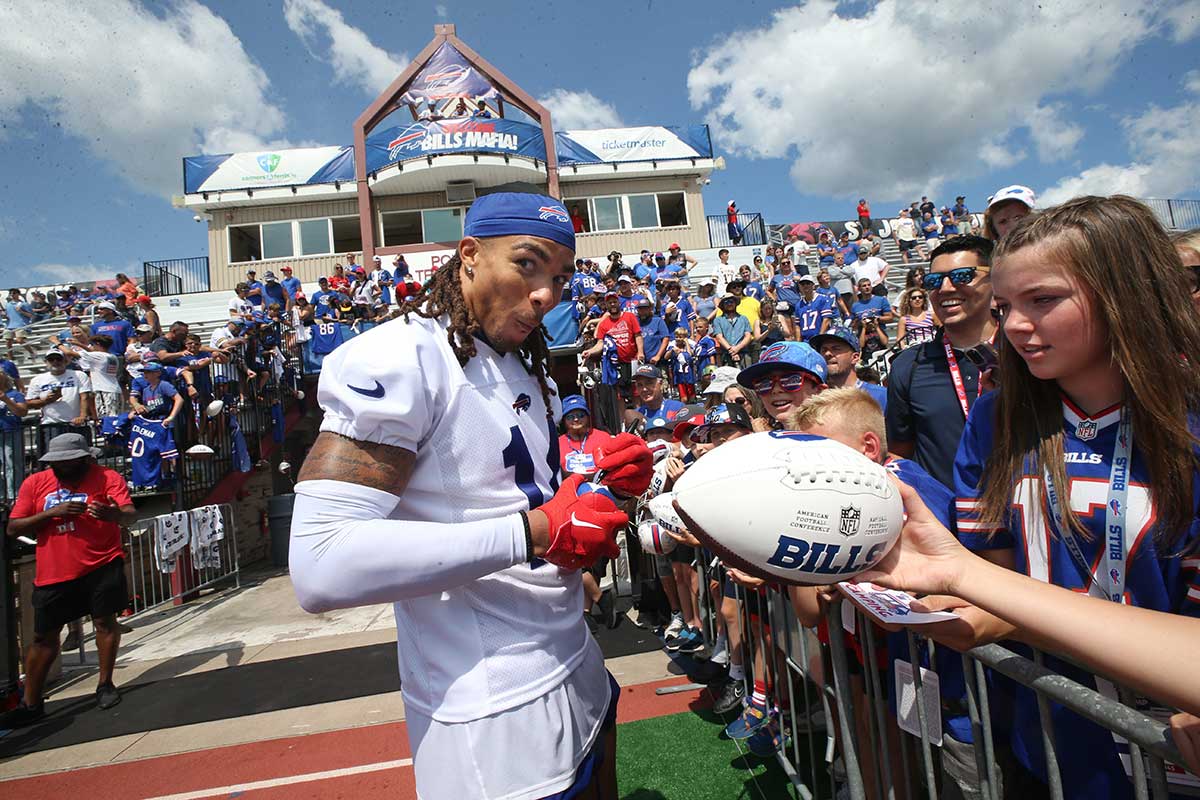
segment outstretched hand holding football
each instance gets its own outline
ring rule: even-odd
[[[902,499],[906,517],[900,537],[885,557],[872,568],[857,575],[852,581],[859,583],[869,582],[884,587],[912,592],[917,594],[954,595],[970,559],[975,558],[932,514],[914,489],[893,477]]]

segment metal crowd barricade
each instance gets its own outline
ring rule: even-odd
[[[947,698],[931,695],[937,644],[907,630],[907,653],[888,655],[905,661],[912,667],[916,725],[921,735],[908,735],[897,726],[894,681],[880,678],[894,675],[891,666],[880,668],[879,629],[850,602],[838,599],[829,604],[823,615],[829,641],[818,644],[814,631],[799,624],[787,595],[773,588],[759,591],[737,588],[746,670],[746,692],[749,697],[756,674],[765,670],[783,736],[775,757],[791,783],[792,796],[809,800],[847,796],[851,800],[938,798],[944,786],[942,731],[935,728],[927,707],[944,708]],[[1131,754],[1126,760],[1134,798],[1160,798],[1197,792],[1168,783],[1168,762],[1177,774],[1180,756],[1165,724],[1134,707],[1132,692],[1121,689],[1116,700],[1047,668],[1038,650],[1029,659],[1001,645],[987,644],[960,655],[965,681],[965,714],[970,723],[977,795],[985,800],[1015,796],[1002,790],[1007,762],[997,755],[1008,746],[994,731],[988,672],[997,673],[1037,694],[1048,773],[1047,795],[1054,800],[1064,797],[1049,704],[1058,703],[1128,742]],[[702,595],[706,596],[711,565],[701,564]],[[716,640],[710,608],[705,617],[709,642]],[[858,649],[851,648],[844,624],[857,632]]]
[[[156,517],[141,519],[124,531],[125,558],[134,615],[168,603],[174,602],[231,578],[234,586],[240,586],[240,567],[238,553],[237,534],[230,503],[217,506],[220,512],[225,536],[217,542],[215,563],[198,563],[199,554],[192,552],[191,543],[176,558],[173,572],[164,571],[164,563],[156,530]],[[190,528],[191,524],[189,514],[189,539],[193,541]]]

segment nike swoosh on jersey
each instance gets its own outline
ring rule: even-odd
[[[347,384],[349,389],[365,396],[375,399],[379,399],[385,396],[385,390],[381,383],[376,380],[374,389],[366,389]]]
[[[602,530],[602,526],[595,524],[578,519],[574,512],[573,512],[570,519],[573,526]]]

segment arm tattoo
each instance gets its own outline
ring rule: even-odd
[[[330,432],[321,432],[305,460],[298,480],[336,480],[358,484],[401,496],[415,467],[415,454],[403,448],[356,440]]]

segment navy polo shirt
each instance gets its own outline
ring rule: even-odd
[[[903,350],[892,362],[888,378],[886,420],[888,442],[915,442],[915,449],[912,459],[944,485],[954,485],[953,465],[965,424],[965,419],[956,393],[944,350],[942,329],[938,329],[933,340]],[[955,348],[955,353],[963,381],[969,407],[973,405],[978,396],[979,370]]]

